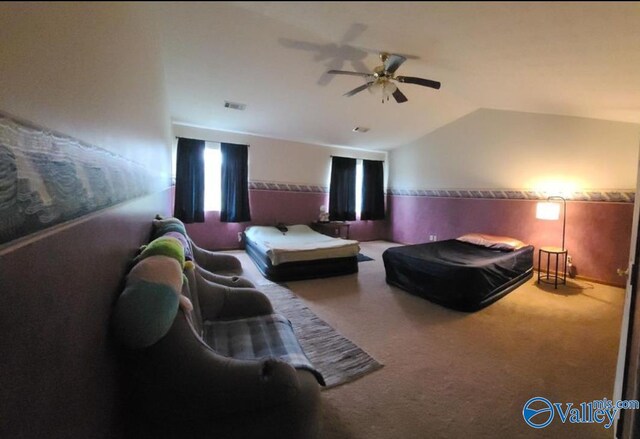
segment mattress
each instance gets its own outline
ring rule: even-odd
[[[355,241],[329,237],[316,232],[304,225],[287,226],[287,231],[283,233],[274,227],[260,226],[253,226],[245,231],[245,239],[246,251],[262,274],[268,279],[279,282],[343,275],[358,272],[357,255],[359,251],[359,243]]]
[[[358,241],[330,237],[317,232],[305,225],[292,225],[287,227],[287,231],[281,231],[275,227],[265,226],[252,226],[245,231],[246,240],[252,242],[258,250],[266,255],[274,266],[287,262],[295,262],[355,256],[359,253],[359,245]]]
[[[463,311],[475,311],[495,302],[532,277],[533,271],[533,246],[528,245],[513,251],[498,250],[451,239],[437,242],[389,248],[383,254],[387,283],[446,307]]]

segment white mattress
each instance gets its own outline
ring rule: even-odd
[[[290,225],[287,232],[283,233],[275,227],[269,226],[251,226],[245,232],[246,238],[251,241],[270,258],[272,265],[277,265],[282,263],[357,256],[360,250],[358,241],[330,237],[316,232],[306,225]]]

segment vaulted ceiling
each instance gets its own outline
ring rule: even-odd
[[[164,55],[169,111],[174,122],[209,128],[326,145],[348,146],[370,149],[389,149],[404,145],[479,108],[487,108],[574,116],[640,123],[640,2],[196,2],[156,3]],[[443,83],[440,91],[407,83],[399,86],[410,101],[400,104],[390,101],[382,104],[379,97],[365,91],[348,98],[342,94],[364,83],[360,77],[326,75],[327,69],[370,71],[380,64],[380,51],[402,54],[408,58],[396,74],[434,79]],[[246,104],[245,112],[224,108],[225,100]],[[351,131],[355,126],[371,128],[366,134]]]

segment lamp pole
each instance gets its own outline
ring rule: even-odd
[[[563,204],[563,223],[562,242],[562,249],[564,252],[565,248],[565,237],[566,217],[566,200],[564,197],[558,196],[551,196],[546,199],[549,201],[553,199],[557,199],[562,200]]]

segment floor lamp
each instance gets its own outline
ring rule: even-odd
[[[563,213],[562,214],[563,219],[562,240],[561,250],[565,251],[565,240],[566,218],[566,199],[560,196],[549,196],[546,202],[538,202],[536,210],[536,218],[546,220],[558,220],[560,213],[560,207],[559,203],[551,202],[552,199],[562,200]]]
[[[560,279],[558,278],[559,263],[559,259],[563,258],[563,269],[561,283],[566,285],[567,260],[568,252],[565,246],[566,214],[566,199],[560,196],[549,196],[546,202],[538,202],[536,209],[536,218],[546,220],[558,220],[560,213],[560,205],[556,202],[551,202],[551,200],[562,200],[563,211],[562,248],[550,247],[540,247],[538,257],[538,283],[542,282],[547,283],[553,283],[556,290]],[[550,274],[550,257],[555,255],[555,272],[552,278]],[[547,257],[546,271],[542,277],[542,257],[544,253]]]

